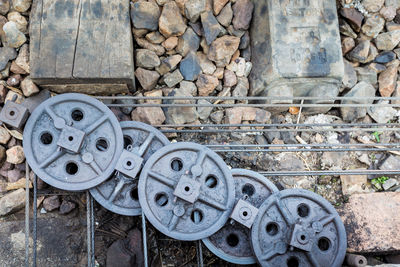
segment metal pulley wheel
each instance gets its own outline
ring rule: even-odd
[[[169,143],[169,140],[159,131],[153,127],[140,122],[128,121],[120,122],[124,138],[124,150],[116,167],[116,171],[112,177],[102,184],[90,190],[91,194],[97,202],[107,209],[115,213],[128,216],[136,216],[141,214],[141,209],[138,197],[138,182],[141,169],[150,156]]]
[[[80,94],[63,94],[48,99],[36,108],[26,123],[23,137],[23,146],[27,161],[35,173],[48,184],[64,190],[75,191],[86,190],[102,183],[112,174],[123,150],[123,137],[121,128],[118,121],[112,112],[101,102],[88,96]]]
[[[285,266],[292,267],[315,266],[328,266],[337,267],[342,265],[345,256],[347,243],[345,228],[338,214],[332,205],[326,200],[320,196],[312,192],[301,189],[291,189],[282,191],[274,194],[267,199],[262,205],[252,228],[251,237],[253,250],[261,266]]]
[[[203,242],[207,247],[211,251],[216,255],[226,261],[236,264],[252,264],[256,263],[256,259],[252,251],[251,244],[250,230],[253,222],[258,213],[258,209],[265,200],[272,194],[278,191],[277,187],[264,176],[252,171],[241,169],[232,169],[232,173],[234,180],[236,197],[235,201],[236,205],[231,215],[231,220],[227,222],[223,228],[213,235],[203,240]]]
[[[139,200],[144,213],[153,226],[166,235],[175,239],[190,241],[206,238],[221,229],[227,221],[234,205],[235,195],[233,178],[229,169],[221,158],[214,152],[208,148],[195,143],[175,143],[164,147],[151,156],[143,168],[139,181]]]

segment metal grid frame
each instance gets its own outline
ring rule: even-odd
[[[300,107],[297,123],[290,124],[216,124],[154,125],[164,133],[174,133],[178,134],[189,133],[214,134],[223,133],[245,133],[253,135],[261,134],[265,132],[326,132],[331,131],[350,132],[354,131],[371,132],[400,131],[400,123],[368,123],[316,124],[299,124],[302,108],[352,107],[395,107],[400,108],[400,104],[342,104],[338,102],[342,100],[354,101],[353,97],[336,97],[332,98],[310,97],[181,97],[158,97],[124,96],[113,97],[107,96],[95,97],[101,101],[106,101],[108,107],[205,107],[222,108],[245,107],[268,108],[281,108]],[[266,145],[250,144],[238,145],[234,144],[206,145],[217,153],[238,152],[256,153],[261,152],[267,153],[276,152],[349,152],[363,151],[372,152],[385,152],[400,155],[400,143],[368,144],[335,144],[323,143],[321,144],[270,144]],[[25,266],[36,266],[37,258],[37,175],[33,176],[33,201],[32,236],[33,242],[32,255],[30,255],[29,239],[30,231],[30,212],[29,167],[26,162],[27,177],[26,190],[25,223],[25,245],[26,251]],[[337,171],[276,171],[272,172],[262,171],[258,172],[267,177],[276,176],[311,176],[334,175],[400,175],[400,170],[339,170]],[[86,205],[88,266],[95,266],[94,244],[95,240],[95,216],[93,206],[93,199],[86,190]],[[142,214],[142,226],[145,266],[148,266],[146,223],[146,217]],[[357,99],[357,101],[375,101],[384,100],[400,102],[400,97],[366,97]],[[196,242],[197,266],[203,266],[203,256],[201,240]],[[152,100],[164,101],[183,100],[194,102],[189,104],[173,103],[143,103]],[[132,100],[133,104],[113,104],[114,100]],[[248,103],[219,104],[223,101],[244,101]],[[327,101],[326,104],[318,104],[306,103],[310,101]],[[197,100],[208,100],[211,104],[198,104]],[[276,101],[288,101],[293,103],[272,103]],[[253,103],[256,101],[270,102],[265,104]],[[336,101],[330,105],[329,101]]]

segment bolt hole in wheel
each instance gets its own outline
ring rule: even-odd
[[[107,151],[108,147],[108,143],[106,139],[102,138],[101,138],[96,141],[96,146],[97,150],[103,152]]]
[[[191,191],[190,190],[190,187],[187,186],[183,189],[187,192]]]
[[[191,218],[192,222],[196,223],[194,224],[199,224],[203,219],[203,213],[199,210],[193,210],[191,214]]]
[[[164,193],[160,193],[158,194],[157,194],[155,198],[155,202],[161,207],[165,207],[168,203],[168,196]]]
[[[132,141],[131,137],[125,135],[124,138],[124,149],[127,149],[128,147],[133,145],[133,139]]]
[[[130,195],[132,199],[137,200],[138,200],[138,188],[136,188],[138,187],[134,188],[130,191]]]
[[[237,235],[233,233],[232,233],[228,235],[226,239],[227,244],[231,247],[236,247],[239,243],[239,239]]]
[[[248,212],[246,211],[245,211],[242,213],[244,217],[247,217],[248,216]]]
[[[279,228],[277,224],[273,222],[269,222],[271,223],[268,223],[266,229],[267,233],[271,236],[275,236],[278,232]]]
[[[71,116],[74,121],[80,121],[82,120],[84,116],[82,111],[77,109],[76,109],[72,111]]]
[[[360,266],[361,265],[365,264],[364,263],[364,262],[361,258],[359,261]]]
[[[297,267],[299,266],[299,262],[297,258],[295,257],[290,257],[287,261],[287,267]]]
[[[250,198],[253,194],[254,196],[255,190],[255,189],[253,185],[249,184],[245,184],[242,188],[242,192],[243,194],[249,196]]]
[[[53,137],[50,133],[46,132],[42,134],[40,138],[41,143],[45,145],[50,145],[53,141]]]
[[[70,175],[75,175],[78,171],[78,165],[76,163],[72,162],[71,162],[67,164],[66,167],[66,172]]]
[[[173,161],[172,159],[171,166],[172,170],[177,171],[177,172],[182,170],[183,166],[182,160],[178,159],[174,159]]]
[[[218,182],[216,177],[212,175],[210,175],[206,178],[206,182],[205,182],[207,186],[207,187],[211,188],[215,188],[217,186]]]
[[[68,139],[71,143],[74,139],[73,136],[69,136]]]
[[[15,115],[15,111],[11,111],[10,110],[9,115],[13,117]]]
[[[305,240],[307,238],[303,235],[300,236],[301,240]]]
[[[131,161],[128,161],[126,162],[127,166],[130,166],[128,167],[132,166],[132,162]]]
[[[330,244],[330,240],[328,238],[324,237],[323,237],[318,240],[318,247],[321,251],[325,251],[329,250],[330,246],[331,246]]]
[[[309,207],[305,204],[301,203],[303,204],[298,205],[297,210],[298,215],[303,218],[308,216],[309,214]]]

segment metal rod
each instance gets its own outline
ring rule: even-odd
[[[265,152],[269,153],[282,152],[352,152],[359,151],[378,152],[399,151],[400,151],[400,150],[399,146],[395,148],[359,148],[355,149],[337,148],[314,148],[284,149],[279,148],[263,149],[249,149],[245,148],[241,149],[213,149],[214,152],[222,153],[243,152],[249,152],[247,153],[256,152]]]
[[[144,267],[148,267],[148,256],[147,239],[147,234],[146,219],[144,214],[142,211],[142,231],[143,245],[144,263]]]
[[[30,194],[29,183],[30,185],[29,176],[29,166],[26,160],[25,164],[26,168],[25,175],[26,182],[25,189],[26,196],[25,194],[26,199],[25,204],[25,267],[29,267],[30,260],[29,262],[30,255],[29,248],[30,248],[29,244],[30,228]]]
[[[90,197],[90,207],[91,225],[91,252],[92,250],[91,257],[91,261],[94,267],[95,265],[95,226],[94,209],[94,204],[93,199],[89,193]]]
[[[328,129],[330,130],[324,129],[216,129],[210,130],[212,129],[189,130],[182,130],[164,129],[160,129],[161,132],[166,133],[222,133],[232,132],[243,133],[256,133],[260,134],[266,132],[330,132],[328,131],[345,132],[359,131],[366,132],[375,132],[396,131],[400,131],[400,128],[343,128],[339,129]]]
[[[87,253],[88,267],[92,267],[93,266],[91,260],[92,259],[91,254],[92,253],[91,248],[92,248],[90,242],[91,244],[91,231],[90,227],[91,223],[90,212],[90,195],[89,191],[86,191],[86,201],[87,207],[86,211],[87,219]]]
[[[204,265],[203,256],[202,245],[201,240],[197,240],[199,241],[196,241],[196,245],[197,259],[197,264],[199,267],[203,267]]]
[[[302,147],[351,147],[349,148],[356,147],[373,147],[377,146],[384,147],[399,147],[400,143],[370,143],[362,144],[364,143],[346,144],[334,144],[323,143],[319,144],[266,144],[203,144],[210,148],[218,148],[222,147],[241,148],[245,147],[246,148],[272,147],[295,147],[293,148]]]
[[[343,175],[400,175],[400,170],[355,170],[353,171],[349,170],[346,170],[342,171],[276,171],[272,172],[264,171],[259,171],[259,173],[263,175],[268,177],[277,176],[327,176],[334,175],[332,176]]]
[[[37,176],[35,173],[33,176],[33,259],[32,266],[35,267],[36,267],[37,263],[37,207]]]

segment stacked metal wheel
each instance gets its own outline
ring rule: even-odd
[[[253,171],[238,169],[231,170],[218,155],[206,147],[195,143],[169,143],[168,139],[155,128],[139,122],[119,122],[112,112],[102,103],[88,96],[77,94],[64,94],[48,99],[36,108],[26,123],[23,144],[27,160],[34,172],[47,183],[63,190],[78,191],[89,190],[96,201],[110,211],[127,216],[137,216],[143,213],[156,229],[168,236],[179,240],[188,241],[202,240],[211,251],[224,260],[238,264],[252,264],[257,262],[262,266],[341,266],[346,252],[346,236],[344,227],[336,211],[326,200],[314,193],[299,189],[279,191],[267,178]]]

